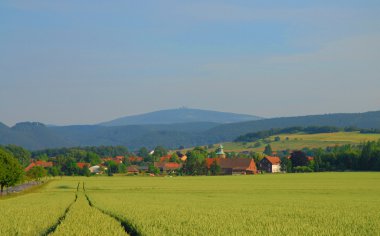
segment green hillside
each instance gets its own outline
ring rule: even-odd
[[[374,141],[380,139],[380,134],[364,134],[357,132],[337,132],[335,133],[307,134],[300,133],[294,134],[287,134],[275,135],[268,138],[264,140],[260,140],[256,142],[249,142],[245,143],[237,142],[231,142],[223,143],[226,152],[231,152],[248,151],[262,152],[269,141],[273,151],[282,150],[287,150],[285,149],[293,150],[305,148],[325,148],[329,146],[341,145],[350,144],[358,144],[365,141]],[[280,141],[275,141],[275,137],[280,137]]]

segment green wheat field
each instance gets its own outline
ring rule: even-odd
[[[380,235],[380,173],[369,172],[343,173],[274,174],[247,176],[185,177],[141,177],[137,176],[91,177],[65,177],[52,180],[44,187],[30,193],[1,200],[0,235],[179,235]]]

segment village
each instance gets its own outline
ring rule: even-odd
[[[228,158],[222,145],[219,146],[210,158],[208,153],[202,157],[198,156],[193,157],[195,152],[203,151],[201,148],[196,148],[192,151],[189,151],[185,154],[179,151],[161,156],[155,162],[145,162],[143,157],[135,156],[126,156],[102,157],[99,163],[94,165],[86,162],[75,162],[71,168],[77,169],[71,175],[83,175],[87,176],[96,175],[107,175],[111,176],[114,174],[137,175],[162,176],[169,175],[248,175],[266,173],[277,173],[286,172],[285,168],[281,166],[281,158],[277,156],[262,155],[262,158],[257,159],[246,157],[236,157]],[[47,174],[52,176],[63,175],[69,175],[63,168],[68,168],[67,165],[57,169],[58,164],[53,156],[50,161],[40,160],[32,160],[30,164],[24,169],[27,173],[34,168],[37,167],[45,169]],[[311,156],[307,158],[310,162],[314,159]],[[290,160],[291,156],[286,158]],[[153,150],[150,154],[154,154]]]

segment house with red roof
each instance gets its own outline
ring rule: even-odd
[[[221,172],[221,174],[229,175],[236,174],[256,174],[257,172],[257,168],[255,163],[253,159],[249,158],[226,158],[221,157],[217,158],[207,158],[206,161],[206,165],[209,170],[211,166],[211,165],[215,163],[220,166]]]
[[[28,171],[35,166],[40,166],[46,168],[51,167],[53,166],[53,162],[39,161],[33,161],[32,163],[27,166],[24,170],[27,172]]]
[[[182,167],[182,165],[181,163],[171,162],[154,162],[154,166],[159,169],[160,169],[161,172],[165,171],[168,172],[174,172],[178,170]]]
[[[281,161],[279,157],[271,156],[266,156],[261,160],[259,164],[261,170],[270,173],[276,173],[281,172]]]

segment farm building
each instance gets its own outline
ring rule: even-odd
[[[257,172],[257,168],[255,163],[253,159],[249,158],[224,158],[218,157],[220,158],[207,158],[206,161],[207,168],[210,169],[211,165],[215,162],[219,165],[221,170],[221,174],[229,175],[234,174],[256,174]]]
[[[279,157],[267,156],[261,160],[259,164],[261,170],[270,173],[276,173],[281,172],[281,165],[280,167],[281,162]]]

